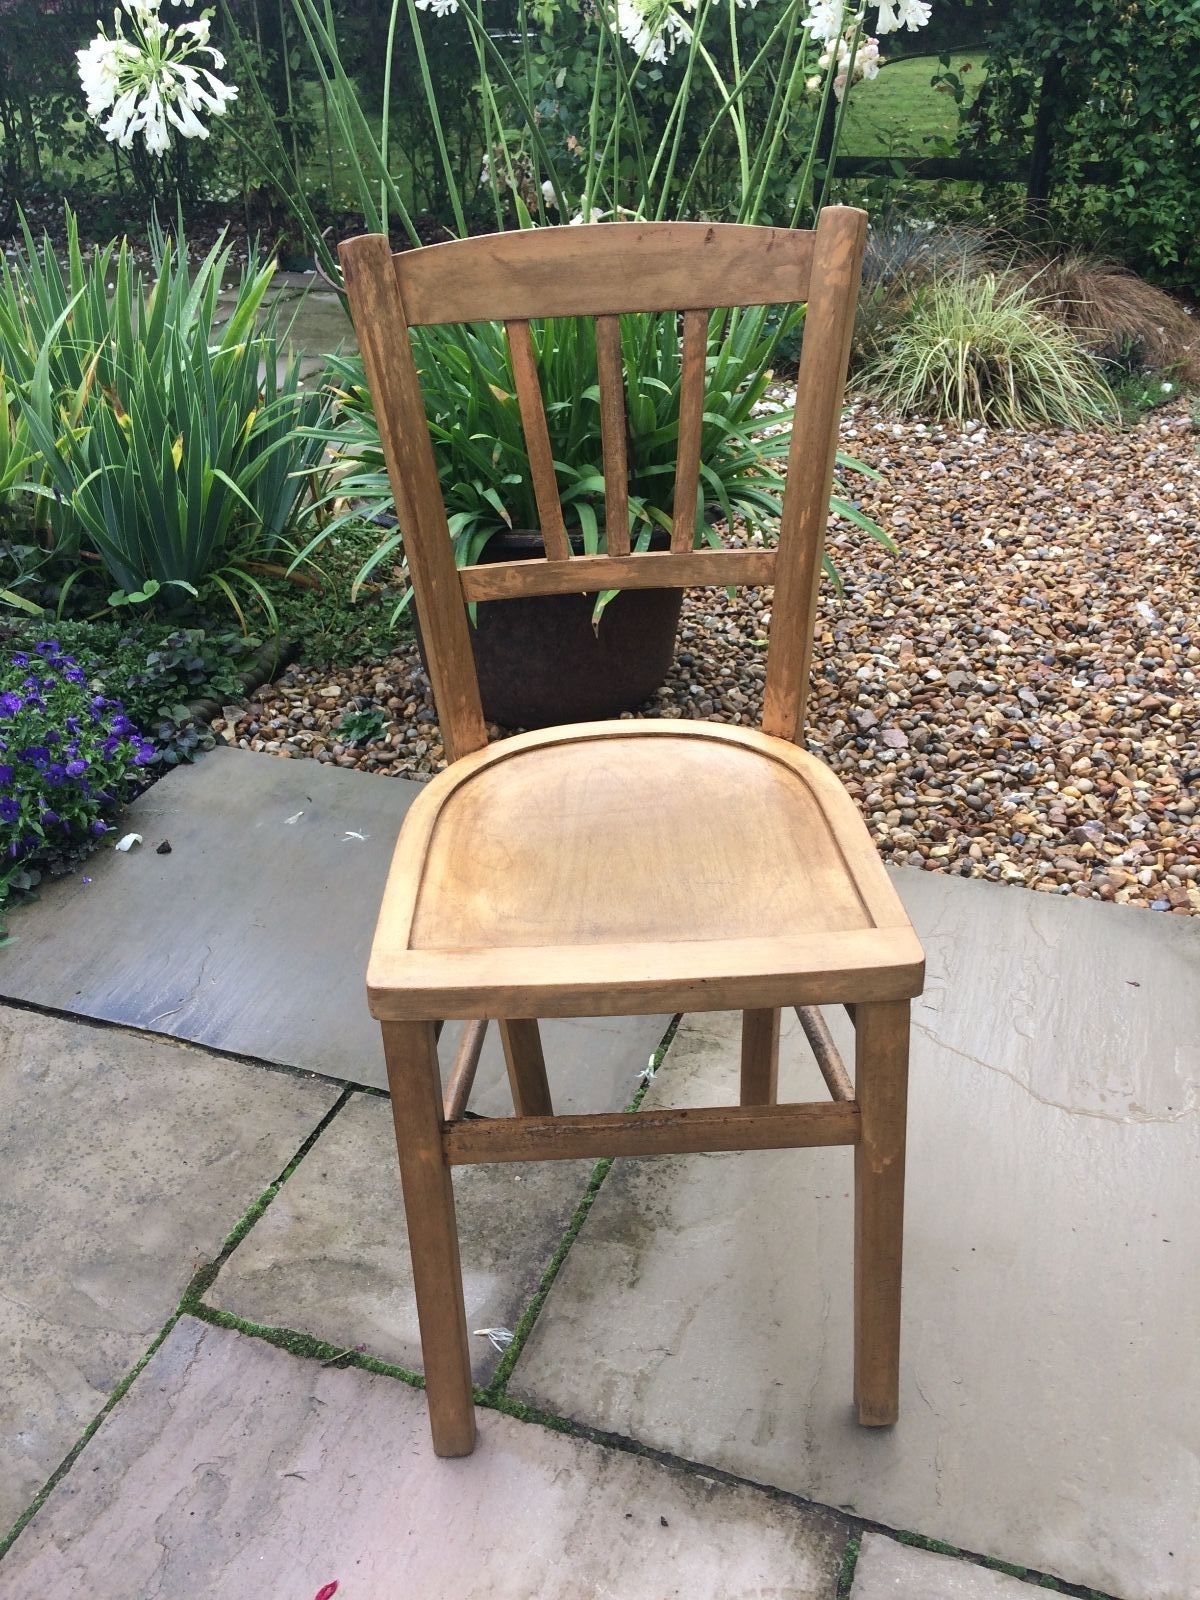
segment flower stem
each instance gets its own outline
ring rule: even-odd
[[[411,29],[417,54],[420,73],[444,176],[459,237],[466,237],[467,231],[459,187],[451,164],[436,94],[429,69],[422,31],[414,0],[406,0]]]

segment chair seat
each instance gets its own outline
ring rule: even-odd
[[[561,727],[511,737],[458,761],[424,788],[405,819],[386,888],[367,976],[372,1013],[382,1020],[613,1014],[665,1009],[692,1010],[911,998],[921,990],[924,955],[854,803],[827,766],[798,747],[755,730],[700,722],[622,720]]]

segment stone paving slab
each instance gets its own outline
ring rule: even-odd
[[[218,1059],[171,1042],[0,1007],[0,1435],[5,1445],[0,1471],[0,1534],[12,1524],[101,1407],[118,1380],[140,1358],[177,1303],[197,1267],[217,1254],[228,1231],[284,1167],[337,1097],[334,1087]]]
[[[307,1600],[336,1579],[340,1600],[616,1600],[832,1600],[845,1535],[834,1517],[787,1504],[749,1488],[728,1486],[493,1413],[482,1413],[478,1450],[464,1461],[438,1461],[429,1447],[423,1394],[395,1380],[306,1362],[253,1339],[183,1318],[15,1544],[0,1571],[0,1594],[14,1597],[87,1595],[89,1600],[245,1600],[246,1596]]]
[[[81,873],[48,886],[37,904],[18,909],[9,919],[17,942],[0,951],[0,996],[165,1033],[190,1041],[378,1087],[386,1084],[379,1029],[366,1008],[365,974],[372,933],[398,829],[420,785],[302,760],[288,760],[232,749],[218,749],[161,780],[126,811],[119,829],[143,833],[145,843],[126,854],[103,848]],[[569,1111],[611,1110],[626,1104],[668,1021],[666,1017],[551,1022],[545,1025],[545,1048],[557,1104]],[[493,1028],[484,1048],[472,1110],[511,1112],[501,1051]],[[441,1054],[448,1071],[458,1031],[450,1028]],[[169,855],[155,853],[163,838],[173,846]]]
[[[1200,1140],[1195,1066],[1200,1039],[1199,930],[1182,919],[924,875],[897,875],[930,957],[929,989],[914,1011],[901,1424],[892,1431],[859,1430],[851,1420],[851,1151],[842,1149],[617,1162],[589,1213],[515,1371],[511,1392],[551,1411],[880,1521],[1134,1600],[1192,1600],[1200,1590],[1200,1471],[1194,1445],[1200,1434],[1200,1217],[1194,1199]],[[737,1024],[730,1016],[687,1018],[648,1099],[651,1104],[720,1103],[737,1095]],[[808,1099],[822,1090],[795,1023],[784,1038],[784,1095]],[[829,1018],[845,1052],[850,1047],[845,1016]]]
[[[381,1098],[359,1094],[338,1114],[258,1223],[230,1257],[205,1297],[210,1304],[258,1323],[304,1331],[341,1347],[361,1349],[410,1370],[423,1371],[404,1213],[389,1103]],[[589,1161],[459,1167],[454,1178],[469,1330],[515,1327],[592,1176]],[[475,1381],[486,1385],[500,1360],[500,1353],[484,1336],[471,1340]]]
[[[849,1600],[1035,1600],[1039,1596],[1044,1600],[1048,1590],[971,1562],[905,1545],[871,1532],[863,1537]]]

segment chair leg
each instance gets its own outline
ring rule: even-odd
[[[780,1009],[758,1009],[742,1011],[740,1103],[744,1106],[774,1104],[777,1100],[780,1024]]]
[[[856,1097],[861,1113],[861,1140],[855,1147],[854,1335],[854,1400],[860,1425],[889,1426],[897,1421],[899,1406],[899,1362],[904,1181],[909,1034],[909,1002],[860,1003],[856,1009]]]
[[[516,1114],[520,1116],[547,1116],[554,1115],[537,1021],[532,1019],[511,1019],[498,1023]]]
[[[435,1453],[447,1457],[468,1456],[475,1446],[476,1432],[469,1350],[451,1171],[442,1151],[442,1093],[433,1023],[383,1022],[382,1029],[405,1206],[422,1347],[429,1418]]]

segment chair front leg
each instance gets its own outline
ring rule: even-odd
[[[780,1009],[758,1009],[742,1011],[740,1101],[743,1106],[776,1104],[777,1098],[780,1028]]]
[[[452,1458],[472,1453],[476,1438],[470,1359],[451,1172],[442,1147],[442,1093],[433,1023],[383,1022],[382,1029],[409,1238],[422,1349],[429,1419],[436,1455]]]
[[[861,1115],[861,1139],[855,1147],[854,1334],[854,1400],[860,1425],[887,1426],[896,1423],[899,1407],[899,1365],[904,1184],[909,1040],[909,1001],[861,1003],[855,1008],[856,1048],[855,1095]]]
[[[551,1116],[553,1111],[538,1023],[532,1019],[512,1019],[498,1023],[515,1110],[517,1116]]]

